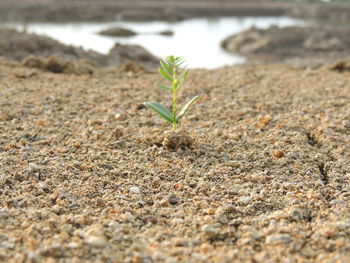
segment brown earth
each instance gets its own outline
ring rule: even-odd
[[[98,32],[98,34],[102,35],[118,37],[128,37],[136,35],[137,33],[129,29],[118,27],[114,27]]]
[[[63,0],[59,1],[49,0],[19,0],[15,2],[7,0],[2,0],[0,3],[0,20],[5,21],[54,21],[58,22],[67,21],[108,21],[117,19],[130,20],[163,20],[172,21],[201,16],[216,16],[235,15],[239,16],[256,15],[280,15],[284,14],[294,6],[286,3],[265,3],[261,1],[232,1],[220,0],[216,1],[206,0],[179,0],[175,1],[171,0],[135,0],[131,1],[109,0],[101,0],[97,1],[93,0]]]
[[[230,52],[242,54],[253,60],[263,61],[264,63],[271,62],[279,62],[286,63],[290,65],[307,66],[318,67],[330,62],[341,59],[350,61],[350,31],[348,27],[336,26],[293,27],[279,28],[274,26],[267,29],[261,29],[251,28],[240,33],[229,37],[222,42],[222,47]]]
[[[317,69],[297,69],[284,65],[249,65],[210,70],[193,70],[179,100],[183,102],[198,94],[202,96],[185,118],[178,133],[169,132],[170,126],[142,105],[143,101],[158,101],[170,107],[171,97],[153,85],[161,79],[157,74],[145,70],[144,66],[153,67],[155,62],[141,48],[117,46],[106,56],[65,46],[48,38],[1,30],[0,53],[0,72],[0,262],[245,262],[290,262],[350,263],[350,64],[345,60],[330,64],[326,54],[317,56],[323,61]],[[68,1],[36,0],[4,1],[0,2],[0,19],[27,21],[35,18],[42,21],[83,20],[110,20],[119,12],[119,17],[143,19],[161,18],[169,20],[201,15],[246,14],[284,14],[292,10],[300,16],[320,18],[316,10],[322,15],[324,5],[304,5],[277,3],[268,5],[262,2],[204,1],[197,9],[199,2],[145,1]],[[347,37],[307,32],[297,42],[298,50],[278,36],[286,36],[277,30],[269,42],[277,51],[269,56],[281,55],[277,61],[289,61],[284,44],[299,56],[294,56],[305,64],[319,52],[311,48],[304,59],[302,49],[336,38],[343,44]],[[328,5],[327,21],[348,21],[347,5]],[[120,68],[99,68],[114,65]],[[305,40],[311,36],[315,42]]]
[[[298,262],[337,263],[350,261],[350,72],[345,70],[341,73],[324,68],[315,70],[295,70],[282,65],[229,67],[215,70],[193,70],[179,100],[183,103],[194,95],[201,94],[201,100],[193,106],[181,125],[182,133],[174,134],[167,132],[171,127],[143,105],[143,101],[159,101],[170,107],[171,98],[165,91],[152,87],[161,77],[132,66],[107,70],[95,69],[93,73],[78,75],[52,73],[30,68],[2,59],[0,67],[0,262],[272,262]]]
[[[45,68],[49,70],[53,67],[49,65],[54,59],[56,64],[60,64],[58,72],[65,71],[74,72],[87,71],[84,69],[93,70],[90,66],[94,64],[101,67],[112,66],[120,66],[128,62],[135,62],[147,68],[152,69],[158,64],[159,59],[155,57],[142,47],[135,45],[125,45],[117,44],[110,50],[109,54],[105,55],[92,51],[87,51],[81,48],[66,45],[59,42],[48,37],[39,35],[20,32],[12,29],[0,28],[0,56],[4,57],[11,60],[22,61],[27,66],[37,67],[42,69]],[[47,57],[55,57],[47,62]],[[52,72],[57,72],[57,69]]]
[[[134,0],[130,1],[120,0],[59,0],[18,0],[14,1],[10,0],[0,0],[0,21],[31,22],[35,21],[48,22],[87,21],[109,21],[118,19],[129,20],[161,20],[172,21],[195,17],[230,16],[279,16],[284,15],[320,21],[333,22],[337,24],[342,23],[346,25],[350,18],[350,6],[346,3],[290,3],[282,1],[246,0],[176,0]]]

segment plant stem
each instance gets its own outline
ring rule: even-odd
[[[173,131],[176,131],[177,125],[176,117],[177,113],[177,95],[176,97],[177,89],[177,85],[176,72],[176,68],[174,65],[173,72],[173,120],[174,118],[173,127]]]

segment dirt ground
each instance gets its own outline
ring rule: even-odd
[[[331,22],[337,24],[343,23],[346,25],[350,18],[350,6],[346,3],[292,3],[284,1],[252,0],[175,0],[134,0],[130,1],[122,0],[59,0],[18,0],[14,1],[10,0],[0,0],[0,21],[31,22],[35,21],[48,22],[89,21],[109,21],[117,19],[140,21],[149,20],[158,20],[175,21],[193,17],[224,16],[281,16],[283,15],[313,20]]]
[[[116,43],[114,47],[106,55],[89,50],[85,50],[81,48],[63,44],[49,37],[23,32],[19,32],[13,29],[3,28],[0,27],[0,56],[15,61],[21,61],[25,66],[46,69],[56,73],[65,72],[78,73],[82,72],[93,71],[93,65],[100,67],[106,67],[110,66],[115,67],[121,66],[127,62],[136,62],[145,68],[153,69],[157,67],[159,60],[142,47],[135,45],[124,45]]]
[[[296,26],[283,28],[273,27],[266,29],[251,28],[235,35],[229,37],[222,42],[222,47],[230,53],[246,55],[251,63],[283,63],[295,67],[299,67],[303,68],[308,67],[321,67],[325,64],[340,60],[350,64],[350,32],[349,27],[337,26],[331,25],[325,26],[321,25],[298,27]]]
[[[168,142],[174,138],[169,125],[143,106],[143,101],[157,101],[169,106],[171,98],[152,85],[161,79],[157,74],[127,67],[107,70],[96,69],[93,74],[56,74],[26,67],[1,59],[0,67],[0,262],[272,262],[350,262],[350,146],[350,71],[333,71],[326,68],[314,70],[296,70],[283,65],[230,67],[214,70],[194,70],[179,100],[183,102],[198,94],[202,97],[192,108],[181,124],[181,137],[187,143],[170,148]]]
[[[218,0],[214,1],[208,0],[176,0],[134,0],[130,1],[112,0],[101,0],[97,1],[93,0],[63,0],[59,1],[49,0],[17,0],[15,5],[13,1],[3,0],[0,3],[0,21],[54,21],[58,22],[71,21],[108,21],[117,19],[130,20],[160,20],[175,21],[188,18],[202,16],[218,16],[233,15],[238,16],[257,15],[261,16],[266,15],[282,15],[293,10],[296,5],[285,3],[277,3],[272,2],[266,3],[262,1],[236,1]]]
[[[349,21],[349,5],[328,5],[327,13],[322,5],[305,5],[246,1],[242,4],[236,1],[162,1],[122,1],[100,0],[96,6],[90,0],[60,1],[46,0],[14,1],[2,0],[0,4],[0,21],[60,21],[70,18],[77,21],[108,20],[116,18],[173,20],[202,15],[244,15],[293,14],[297,17],[324,19],[331,28],[329,34],[301,31],[303,35],[293,34],[292,42],[285,42],[283,33],[273,28],[268,31],[249,31],[240,35],[241,42],[234,39],[238,52],[250,55],[249,48],[261,55],[279,58],[263,65],[244,65],[213,70],[193,70],[179,100],[181,104],[196,95],[201,95],[181,124],[177,134],[170,132],[171,127],[142,104],[146,101],[157,101],[171,107],[171,96],[153,85],[162,78],[137,63],[153,66],[156,59],[148,56],[143,49],[134,46],[122,47],[117,45],[107,57],[63,45],[50,39],[4,29],[0,30],[0,147],[0,262],[39,262],[190,263],[194,262],[345,263],[350,261],[350,63],[344,59],[348,53],[348,34],[334,34],[332,21],[338,21],[337,30],[348,30],[340,22]],[[306,67],[291,67],[288,62],[292,51]],[[328,50],[318,50],[321,44],[339,55],[330,57],[340,59],[336,64],[327,59]],[[311,67],[307,55],[323,59],[316,67]],[[275,53],[261,45],[267,38]]]

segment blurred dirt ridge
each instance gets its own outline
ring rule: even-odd
[[[252,60],[259,60],[265,63],[278,62],[294,63],[298,60],[300,64],[308,64],[311,66],[319,66],[325,63],[336,60],[350,58],[350,29],[342,27],[325,27],[321,26],[307,27],[295,27],[279,28],[274,26],[267,29],[261,29],[251,28],[236,35],[229,37],[222,42],[222,47],[229,52],[243,54]]]
[[[89,50],[88,51],[83,49],[71,46],[65,45],[48,37],[34,34],[22,33],[12,29],[0,28],[0,55],[11,60],[20,61],[29,56],[33,56],[45,58],[52,56],[59,58],[60,61],[72,61],[81,59],[90,60],[90,66],[95,65],[99,67],[114,66],[118,67],[127,61],[134,61],[147,68],[155,68],[159,60],[152,55],[142,47],[135,45],[124,45],[116,44],[107,55],[102,54]],[[44,64],[47,62],[39,63],[40,58],[35,64],[36,67],[41,67],[43,66],[38,64]],[[28,60],[25,65],[33,65],[33,58],[31,58],[29,64]],[[59,63],[62,65],[67,62]],[[67,63],[72,65],[72,62]]]

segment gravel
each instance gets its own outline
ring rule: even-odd
[[[349,200],[350,196],[350,131],[347,124],[350,120],[350,73],[330,71],[326,68],[298,70],[281,65],[228,67],[215,70],[193,70],[179,101],[186,101],[195,94],[201,94],[201,100],[195,104],[181,124],[179,133],[164,133],[172,128],[151,111],[141,106],[143,101],[159,101],[170,107],[170,97],[152,86],[161,79],[157,74],[142,71],[114,70],[95,70],[93,74],[77,75],[52,73],[24,67],[0,58],[0,262],[348,262],[350,246]]]

